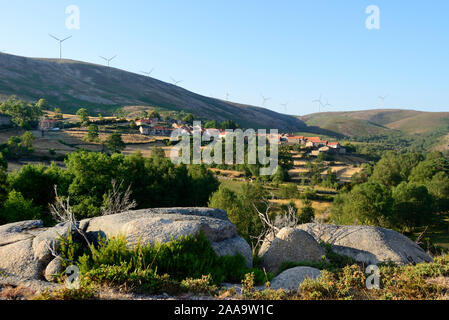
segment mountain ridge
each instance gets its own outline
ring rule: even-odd
[[[296,117],[282,114],[260,107],[230,102],[200,95],[177,86],[149,77],[111,67],[75,60],[40,58],[30,58],[0,53],[0,95],[5,96],[14,95],[27,100],[37,100],[44,97],[52,106],[60,107],[64,112],[74,112],[81,107],[86,107],[91,113],[101,113],[110,112],[116,108],[131,105],[137,105],[157,107],[169,110],[183,110],[203,118],[219,120],[233,120],[245,127],[276,129],[284,131],[294,131],[306,129],[306,125]]]
[[[402,109],[370,109],[372,110],[332,112],[315,113],[298,117],[299,119],[303,121],[309,126],[317,126],[323,129],[347,136],[380,135],[395,131],[410,135],[432,132],[436,130],[444,130],[449,128],[449,112],[430,112]]]

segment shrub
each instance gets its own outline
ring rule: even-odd
[[[297,187],[296,184],[290,183],[283,185],[280,186],[279,191],[279,196],[284,199],[300,198],[299,197],[299,192]]]
[[[249,272],[254,272],[257,283],[262,283],[266,277],[261,270],[247,268],[244,257],[240,255],[219,257],[212,248],[209,241],[202,235],[197,236],[187,236],[180,239],[173,239],[167,243],[143,246],[139,244],[132,248],[128,248],[126,240],[122,237],[113,238],[108,240],[100,239],[97,247],[93,248],[93,252],[86,251],[81,255],[80,247],[72,248],[63,245],[62,249],[70,260],[77,260],[82,275],[92,282],[97,283],[111,283],[115,285],[127,285],[153,292],[167,287],[172,288],[185,288],[193,284],[192,279],[204,279],[203,276],[210,276],[209,287],[223,282],[239,282]],[[70,238],[67,243],[71,242]]]
[[[53,291],[45,290],[35,297],[34,296],[33,300],[89,300],[98,299],[98,289],[94,286],[82,286],[78,289],[73,289],[63,288]]]
[[[39,207],[35,207],[32,200],[28,200],[24,198],[20,192],[14,190],[9,192],[8,197],[5,202],[3,208],[0,209],[0,222],[3,221],[6,223],[10,223],[27,220],[41,219],[41,211]]]
[[[302,200],[303,206],[302,206],[298,215],[298,224],[303,224],[312,222],[315,216],[315,211],[312,205],[311,201],[306,198]]]

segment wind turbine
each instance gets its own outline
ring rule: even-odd
[[[379,96],[378,98],[382,100],[382,107],[384,110],[385,104],[385,99],[389,96]]]
[[[312,101],[313,102],[317,102],[318,106],[318,110],[320,114],[321,111],[321,107],[322,105],[321,98],[322,100],[322,95],[321,94],[319,98]]]
[[[265,103],[269,100],[271,100],[271,98],[268,98],[261,94],[263,101],[262,106],[265,107]]]
[[[285,113],[287,112],[287,107],[289,103],[290,102],[286,102],[286,103],[280,105],[284,107]]]
[[[183,81],[181,80],[178,81],[171,77],[170,77],[174,85],[177,86],[179,82],[180,83]]]
[[[154,68],[152,68],[149,72],[141,71],[141,72],[149,77],[150,77],[152,73],[154,70]]]
[[[106,61],[107,61],[107,66],[110,67],[110,62],[118,56],[117,55],[113,56],[114,57],[108,59],[102,56],[99,57],[101,58]]]
[[[331,108],[332,106],[328,101],[328,99],[326,99],[326,104],[323,105],[323,108],[326,108],[330,106]]]
[[[226,93],[226,101],[229,101],[230,94],[227,92]]]
[[[59,42],[59,58],[62,59],[62,43],[67,40],[71,38],[73,36],[66,37],[68,38],[60,39],[50,34],[48,35],[54,39]]]

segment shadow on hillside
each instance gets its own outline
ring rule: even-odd
[[[340,133],[335,132],[331,130],[324,129],[316,126],[307,126],[305,130],[307,132],[313,133],[319,135],[324,135],[337,138],[345,138],[346,136]]]

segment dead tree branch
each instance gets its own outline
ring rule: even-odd
[[[107,195],[106,195],[104,200],[104,204],[101,210],[102,215],[109,215],[123,212],[128,211],[136,207],[137,205],[136,201],[130,199],[132,193],[131,189],[131,185],[128,186],[125,192],[121,191],[123,184],[123,179],[118,185],[115,179],[111,180],[112,189],[108,191]]]

